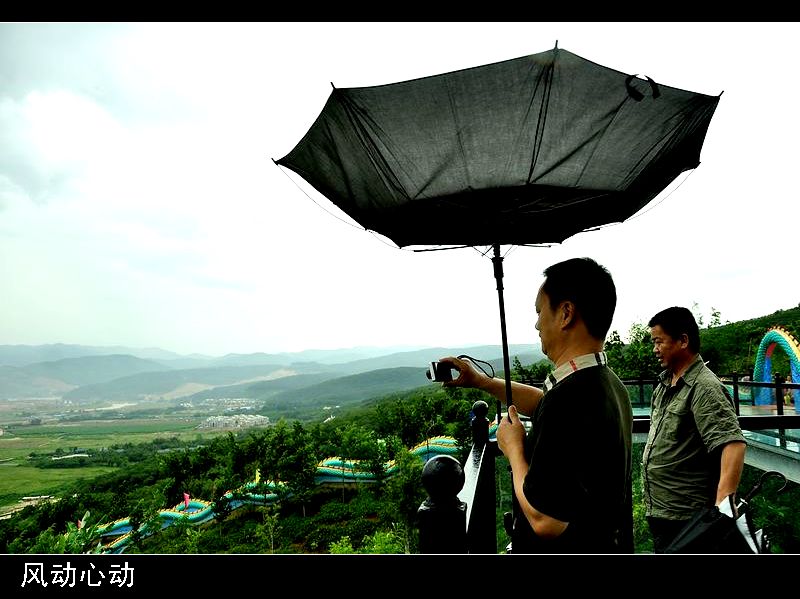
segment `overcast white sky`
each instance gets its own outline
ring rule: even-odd
[[[596,232],[582,233],[550,248],[503,247],[506,318],[510,343],[538,343],[533,302],[545,266],[567,258],[590,255],[610,269],[620,295],[613,327],[623,334],[667,305],[694,305],[706,319],[715,307],[725,322],[755,317],[799,305],[797,175],[798,171],[800,24],[793,23],[194,23],[0,24],[0,344],[66,343],[147,347],[214,355],[362,346],[459,346],[500,343],[499,307],[491,261],[472,248],[418,254],[340,220],[346,217],[292,172],[272,163],[294,147],[320,112],[332,88],[385,84],[515,58],[559,47],[618,71],[648,76],[661,84],[714,95],[724,92],[709,128],[698,168],[682,175],[635,218]]]

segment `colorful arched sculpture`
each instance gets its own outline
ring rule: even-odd
[[[756,356],[753,378],[754,382],[772,382],[772,369],[771,358],[776,347],[780,347],[789,359],[791,380],[796,383],[800,383],[800,343],[790,332],[780,326],[776,326],[768,330],[761,341]],[[754,389],[756,405],[767,405],[775,403],[774,390],[766,388]],[[800,413],[800,390],[794,388],[792,395],[795,413]]]

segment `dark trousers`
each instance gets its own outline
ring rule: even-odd
[[[672,520],[660,518],[647,517],[649,528],[653,539],[654,547],[654,553],[664,553],[664,550],[681,530],[687,524],[688,520]]]

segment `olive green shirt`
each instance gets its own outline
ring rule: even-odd
[[[722,447],[729,442],[738,441],[745,442],[729,392],[698,355],[673,387],[671,384],[671,372],[667,370],[659,374],[659,382],[653,393],[650,428],[642,459],[643,496],[647,516],[677,520],[689,519],[701,507],[714,505],[719,476]]]

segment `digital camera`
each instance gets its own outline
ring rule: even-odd
[[[453,380],[453,370],[457,370],[452,364],[440,362],[431,362],[428,370],[426,373],[427,378],[434,382],[445,382]]]

